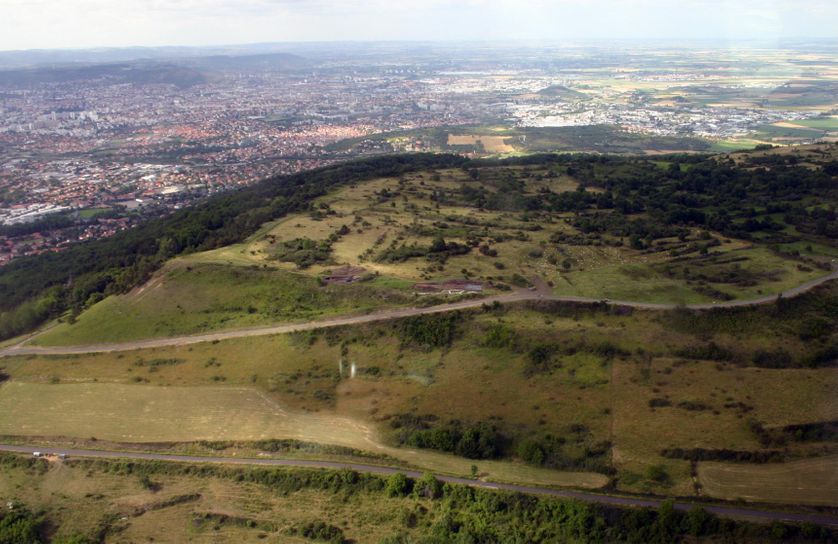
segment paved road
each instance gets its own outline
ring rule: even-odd
[[[64,453],[69,457],[144,460],[195,463],[215,463],[220,464],[345,469],[384,475],[400,472],[412,478],[419,478],[423,473],[382,466],[325,461],[290,459],[212,457],[150,453],[71,449],[59,449],[47,447],[0,445],[0,451],[31,454],[37,451],[50,454]],[[446,476],[436,476],[441,481],[481,488],[494,489],[540,495],[546,495],[614,506],[645,507],[658,508],[663,500],[599,494],[588,492],[522,485],[498,483]],[[822,513],[798,513],[733,506],[701,505],[704,509],[718,516],[760,522],[780,521],[801,523],[809,522],[821,525],[838,527],[838,516]],[[675,508],[686,511],[699,503],[677,502]]]
[[[534,291],[522,291],[501,295],[427,307],[413,307],[382,310],[369,313],[335,317],[314,321],[238,329],[195,335],[141,340],[121,343],[47,347],[29,346],[25,342],[0,350],[0,357],[35,354],[54,355],[112,352],[172,346],[179,346],[238,338],[282,334],[340,326],[361,324],[414,316],[447,312],[478,307],[496,302],[509,303],[535,300],[584,303],[605,302],[611,305],[651,310],[664,310],[684,307],[691,309],[731,308],[764,304],[776,301],[777,295],[766,296],[757,299],[683,305],[649,303],[552,295],[539,289]],[[829,274],[803,284],[782,293],[781,297],[790,298],[806,292],[819,285],[838,278],[838,268]]]

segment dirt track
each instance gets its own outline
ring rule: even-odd
[[[125,351],[171,346],[177,346],[239,338],[280,334],[383,321],[413,316],[447,312],[478,307],[496,302],[509,303],[535,300],[585,303],[604,302],[611,305],[647,310],[666,310],[681,307],[697,310],[751,306],[769,303],[777,300],[778,295],[765,296],[757,299],[684,305],[647,303],[571,296],[559,296],[545,293],[543,289],[532,291],[519,291],[514,293],[483,298],[471,299],[453,303],[427,307],[414,307],[384,310],[360,315],[341,316],[314,321],[229,330],[203,334],[142,340],[121,343],[47,347],[29,346],[25,342],[0,350],[0,357],[35,354],[48,355],[60,355]],[[790,298],[806,292],[819,285],[838,278],[838,268],[829,274],[783,292],[780,296]]]

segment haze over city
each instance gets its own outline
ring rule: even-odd
[[[608,0],[601,2],[578,0],[427,0],[420,2],[400,2],[388,0],[120,0],[4,0],[0,5],[0,18],[3,22],[0,49],[107,47],[178,45],[213,45],[261,42],[318,41],[402,41],[431,40],[456,41],[539,40],[561,41],[614,39],[743,41],[750,40],[774,41],[791,38],[835,38],[838,25],[838,4],[829,0],[682,0]]]

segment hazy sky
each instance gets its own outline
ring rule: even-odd
[[[838,0],[0,0],[0,50],[16,49],[148,45],[204,45],[287,41],[380,40],[565,40],[623,38],[674,39],[774,39],[794,37],[838,37]]]

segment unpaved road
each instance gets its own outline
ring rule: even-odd
[[[419,478],[423,473],[382,466],[312,460],[212,457],[152,453],[48,448],[28,446],[0,445],[0,451],[28,454],[39,452],[46,454],[64,454],[70,457],[146,460],[193,463],[210,463],[240,465],[278,466],[337,469],[348,469],[362,472],[386,475],[400,472],[412,478]],[[498,483],[446,476],[436,476],[441,481],[475,487],[558,497],[616,506],[658,508],[664,500],[611,495],[545,487]],[[705,510],[718,516],[760,522],[780,521],[798,523],[808,522],[828,526],[838,526],[838,517],[825,513],[800,513],[733,506],[700,504]],[[676,509],[687,511],[699,504],[683,501],[674,503]]]
[[[26,345],[27,340],[16,345],[0,350],[0,357],[20,355],[61,355],[126,351],[171,346],[177,346],[239,338],[291,333],[333,327],[369,323],[421,315],[447,312],[478,307],[496,302],[509,303],[533,300],[588,303],[605,302],[611,305],[650,310],[666,310],[681,307],[698,310],[716,308],[730,308],[765,304],[777,300],[778,295],[765,296],[757,299],[683,305],[649,303],[570,296],[562,296],[545,293],[542,288],[532,291],[524,291],[427,307],[413,307],[382,310],[365,314],[334,317],[314,321],[229,330],[195,335],[149,339],[120,343],[46,347]],[[831,273],[783,292],[780,296],[790,298],[806,292],[824,283],[838,278],[838,268]]]

